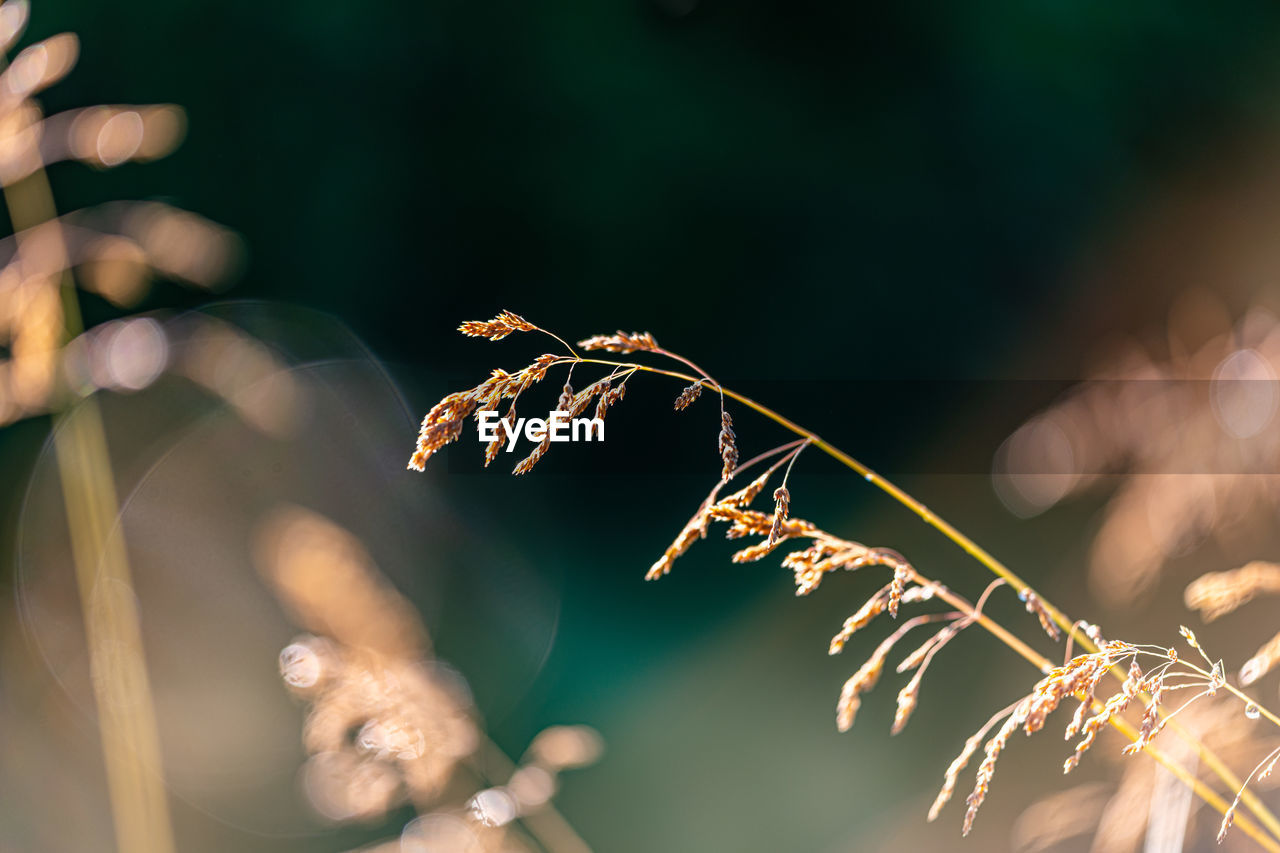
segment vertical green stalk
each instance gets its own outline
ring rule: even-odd
[[[98,401],[90,397],[78,402],[70,401],[54,419],[54,447],[65,505],[89,657],[90,670],[111,803],[117,851],[121,853],[174,853],[174,841],[162,771],[159,738],[147,671],[139,618],[123,536],[111,534],[120,510]],[[20,262],[25,230],[53,221],[57,213],[46,174],[42,170],[3,190],[18,244]],[[61,282],[65,335],[67,341],[84,331],[65,245],[59,247],[66,263]]]

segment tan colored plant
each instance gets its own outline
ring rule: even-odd
[[[1188,607],[1199,611],[1204,621],[1209,622],[1230,613],[1260,594],[1275,594],[1280,592],[1280,566],[1268,562],[1254,561],[1240,568],[1229,571],[1207,573],[1190,584],[1185,590],[1185,600]],[[1277,633],[1240,667],[1239,678],[1242,685],[1250,685],[1273,669],[1280,660],[1280,633]]]
[[[407,801],[419,814],[388,847],[407,851],[441,849],[486,853],[534,849],[566,853],[587,853],[588,847],[551,804],[560,771],[593,764],[601,749],[599,736],[583,726],[555,726],[538,734],[518,766],[486,737],[462,677],[432,658],[430,639],[413,606],[389,584],[357,537],[328,519],[298,506],[282,506],[262,522],[254,549],[259,569],[294,620],[311,633],[295,638],[280,654],[280,672],[287,687],[309,707],[302,737],[309,757],[303,769],[303,788],[315,810],[337,823],[375,820]]]
[[[1270,773],[1280,751],[1269,753],[1243,780],[1174,718],[1198,700],[1229,694],[1251,717],[1261,715],[1280,727],[1280,719],[1227,681],[1222,664],[1211,660],[1187,628],[1182,636],[1196,657],[1183,659],[1174,648],[1104,640],[1098,627],[1068,618],[990,554],[894,484],[823,439],[763,405],[725,387],[691,361],[662,347],[647,331],[584,338],[576,348],[520,316],[505,311],[492,320],[463,323],[462,333],[497,340],[515,332],[543,333],[558,342],[566,353],[548,353],[514,374],[499,370],[474,388],[448,395],[425,416],[409,467],[421,471],[430,457],[461,435],[467,418],[507,403],[505,418],[513,418],[517,399],[555,368],[566,367],[567,376],[555,410],[578,413],[598,398],[598,417],[621,398],[627,382],[639,372],[669,377],[688,383],[674,401],[677,411],[691,406],[704,388],[717,393],[722,415],[717,447],[722,462],[720,479],[676,538],[645,575],[651,580],[662,576],[715,523],[725,523],[729,539],[755,537],[757,541],[733,555],[736,563],[761,559],[787,543],[804,546],[787,552],[781,562],[795,573],[797,595],[812,592],[829,572],[877,567],[889,570],[889,581],[850,617],[831,643],[830,652],[840,652],[848,638],[885,612],[895,619],[902,607],[937,598],[953,610],[915,616],[903,622],[844,685],[836,708],[839,728],[851,727],[863,694],[877,682],[895,645],[913,628],[940,622],[944,625],[897,666],[898,673],[914,672],[900,692],[893,730],[900,731],[917,705],[922,677],[935,656],[968,626],[979,625],[1040,670],[1043,677],[1028,694],[1001,711],[971,738],[948,770],[931,819],[951,797],[960,773],[987,738],[962,828],[967,833],[988,792],[998,759],[1016,729],[1033,734],[1064,701],[1080,702],[1065,734],[1080,738],[1063,765],[1065,773],[1074,768],[1104,726],[1115,727],[1131,741],[1124,753],[1146,752],[1223,816],[1219,837],[1234,823],[1267,850],[1280,851],[1280,822],[1252,792],[1249,783]],[[835,536],[791,514],[793,500],[786,481],[797,457],[809,446],[821,450],[903,504],[998,576],[974,604],[916,569],[900,553]],[[1065,662],[1059,667],[982,611],[987,598],[1002,585],[1009,585],[1052,638],[1067,633]],[[798,436],[741,464],[726,400],[734,400]],[[1151,743],[1164,729],[1192,745],[1207,768],[1235,797],[1230,801]],[[622,355],[639,354],[674,361],[680,369],[582,355],[601,350]],[[606,368],[608,374],[575,392],[570,380],[576,367]],[[749,508],[785,464],[770,513]],[[513,471],[527,473],[550,448],[549,434]],[[763,472],[726,498],[719,495],[729,483],[766,462]],[[486,465],[495,458],[500,437],[486,447]],[[1195,693],[1173,707],[1172,695],[1184,689]],[[1124,715],[1130,707],[1142,713],[1135,726]],[[1108,676],[1119,681],[1118,689],[1101,690]],[[1084,651],[1072,658],[1071,645],[1079,644]],[[1236,816],[1242,803],[1249,814]]]
[[[121,204],[59,216],[45,169],[56,162],[78,161],[100,169],[163,157],[181,141],[185,122],[183,112],[173,105],[101,105],[47,116],[37,96],[71,71],[78,56],[78,39],[64,32],[30,45],[0,66],[0,184],[13,234],[0,241],[0,426],[31,415],[52,413],[56,422],[52,437],[64,499],[83,619],[116,848],[143,853],[167,853],[175,849],[153,705],[125,543],[110,533],[119,508],[104,428],[93,394],[101,388],[134,386],[139,371],[120,382],[92,369],[79,305],[78,286],[117,305],[134,305],[145,292],[152,273],[208,286],[220,276],[233,241],[228,232],[196,216],[158,204]],[[24,32],[30,11],[26,0],[0,2],[0,53],[8,54]],[[132,349],[155,352],[154,340],[136,340],[148,322],[140,319]],[[123,590],[102,607],[106,589]]]
[[[997,454],[996,484],[1006,502],[1021,514],[1039,513],[1073,496],[1114,486],[1090,549],[1088,576],[1091,589],[1107,603],[1129,605],[1149,593],[1172,560],[1211,538],[1224,545],[1240,542],[1242,531],[1269,518],[1280,503],[1280,480],[1274,474],[1280,461],[1280,431],[1274,428],[1274,415],[1280,402],[1280,320],[1267,308],[1253,306],[1233,322],[1226,308],[1212,297],[1189,294],[1176,305],[1167,327],[1167,342],[1157,351],[1133,341],[1107,360],[1106,366],[1017,429]]]

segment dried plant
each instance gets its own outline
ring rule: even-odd
[[[1185,590],[1185,600],[1188,607],[1200,611],[1202,618],[1209,622],[1232,612],[1259,594],[1271,594],[1280,592],[1280,566],[1262,561],[1254,561],[1236,570],[1207,573],[1190,584]],[[1280,632],[1268,640],[1239,670],[1239,680],[1244,685],[1250,685],[1273,669],[1280,660]]]
[[[592,764],[601,751],[599,736],[583,726],[557,726],[540,732],[517,767],[485,736],[462,676],[432,658],[429,638],[414,609],[382,576],[360,542],[352,534],[316,513],[294,506],[281,507],[263,522],[254,549],[261,571],[296,622],[313,633],[295,638],[280,654],[280,672],[287,687],[309,706],[302,739],[309,756],[303,772],[304,791],[317,811],[334,822],[375,820],[407,800],[419,815],[402,830],[399,849],[445,849],[486,853],[532,849],[572,853],[588,849],[550,804],[560,771]],[[500,785],[487,782],[495,772],[504,777]]]
[[[186,121],[181,110],[173,105],[89,107],[46,116],[37,96],[71,71],[78,56],[78,38],[65,32],[27,46],[0,69],[0,184],[13,234],[0,241],[0,426],[31,415],[54,414],[53,444],[57,459],[80,597],[116,847],[122,850],[167,853],[175,848],[162,774],[158,736],[126,546],[110,532],[119,510],[103,424],[93,394],[101,389],[135,391],[154,381],[163,368],[164,341],[155,322],[146,318],[113,321],[86,334],[81,317],[78,287],[120,307],[134,305],[145,293],[153,274],[209,287],[223,275],[236,250],[230,232],[189,213],[158,204],[117,204],[58,216],[45,167],[72,160],[100,169],[163,157],[180,142]],[[0,52],[7,54],[22,36],[31,10],[26,0],[0,2]],[[89,606],[102,589],[113,586],[126,592],[111,609]]]
[[[1174,307],[1163,352],[1131,343],[1083,383],[1019,428],[1005,443],[997,457],[996,483],[1007,503],[1022,515],[1041,512],[1069,497],[1117,481],[1090,551],[1089,576],[1092,589],[1108,603],[1129,604],[1150,590],[1168,562],[1212,536],[1223,544],[1238,540],[1248,523],[1269,517],[1280,502],[1280,430],[1273,428],[1280,405],[1280,320],[1263,307],[1247,310],[1234,324],[1217,302],[1185,301]]]
[[[715,390],[721,402],[721,475],[695,513],[645,576],[652,580],[668,573],[676,560],[717,523],[725,524],[728,539],[755,538],[732,557],[735,562],[756,561],[795,540],[780,562],[794,573],[797,595],[812,593],[829,572],[877,568],[887,571],[887,582],[851,616],[830,643],[830,653],[840,653],[851,636],[885,613],[896,619],[901,609],[937,599],[951,609],[905,618],[846,682],[837,701],[837,725],[842,731],[851,727],[864,695],[878,682],[896,645],[913,629],[932,624],[935,632],[896,666],[897,673],[913,672],[899,693],[892,732],[902,731],[919,702],[922,680],[932,660],[966,628],[977,624],[1035,666],[1043,675],[1030,692],[996,714],[970,739],[948,769],[929,818],[935,818],[957,788],[959,777],[981,745],[984,749],[962,826],[966,834],[987,795],[999,757],[1018,728],[1029,735],[1044,727],[1050,714],[1066,701],[1078,703],[1065,734],[1077,742],[1062,766],[1070,773],[1106,726],[1119,730],[1130,741],[1123,754],[1146,753],[1222,815],[1220,838],[1234,823],[1264,848],[1280,852],[1280,823],[1250,789],[1255,779],[1268,776],[1279,752],[1269,754],[1242,780],[1190,730],[1174,719],[1199,702],[1226,696],[1250,718],[1261,716],[1280,726],[1280,719],[1227,681],[1222,663],[1211,660],[1188,628],[1181,631],[1194,656],[1180,656],[1175,648],[1104,639],[1098,627],[1068,618],[990,554],[894,484],[834,446],[768,408],[725,387],[688,359],[660,346],[650,333],[619,333],[582,339],[581,350],[662,357],[692,371],[586,356],[555,335],[508,311],[493,320],[464,324],[463,333],[493,337],[519,331],[550,335],[567,353],[546,355],[514,374],[498,371],[476,387],[447,396],[425,418],[409,467],[421,471],[430,456],[461,435],[465,419],[516,397],[554,368],[601,368],[609,372],[592,390],[643,372],[674,378],[686,384],[674,406],[685,409],[698,398],[693,386]],[[845,539],[791,514],[793,500],[787,481],[798,456],[809,446],[821,450],[903,504],[998,576],[974,603],[921,572],[897,551]],[[1017,635],[983,613],[988,598],[1007,584],[1051,639],[1067,638],[1063,665],[1057,667]],[[741,463],[726,400],[733,400],[799,436]],[[1204,781],[1152,744],[1164,732],[1191,745],[1215,781]],[[750,508],[783,467],[770,512]],[[514,469],[523,474],[545,453],[546,442]],[[720,494],[728,484],[750,472],[755,478],[724,498]],[[1235,796],[1231,803],[1213,787],[1220,782]],[[568,384],[556,408],[568,408]],[[1077,643],[1083,652],[1071,657]],[[1236,814],[1242,804],[1249,815]]]
[[[1011,833],[1013,850],[1023,853],[1046,849],[1073,837],[1092,835],[1090,846],[1092,853],[1137,853],[1143,846],[1144,837],[1158,839],[1162,850],[1182,849],[1181,839],[1192,839],[1206,832],[1211,836],[1219,831],[1221,815],[1209,822],[1203,821],[1203,803],[1156,763],[1124,760],[1119,751],[1103,750],[1104,761],[1117,764],[1118,780],[1114,785],[1103,782],[1088,782],[1042,798],[1030,807],[1014,822]],[[1237,700],[1225,693],[1195,703],[1179,716],[1179,723],[1199,738],[1221,758],[1235,765],[1254,766],[1280,743],[1280,736],[1260,721],[1242,720]],[[1169,746],[1181,763],[1196,770],[1202,782],[1212,775],[1184,744],[1175,742]]]

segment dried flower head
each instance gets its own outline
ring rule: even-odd
[[[1042,628],[1049,637],[1055,641],[1059,640],[1061,636],[1060,630],[1054,621],[1048,609],[1040,598],[1030,587],[1026,587],[1019,594],[1019,598],[1024,602],[1027,612],[1033,614],[1037,617]]]
[[[790,494],[785,486],[780,486],[775,491],[773,496],[775,501],[774,519],[766,543],[771,547],[779,542],[782,534],[782,530],[788,516],[790,501]]]
[[[1057,668],[981,611],[992,590],[1008,581],[1018,589],[1022,603],[1049,637],[1058,640],[1066,618],[986,553],[889,482],[818,438],[765,408],[725,388],[689,360],[662,348],[649,333],[619,333],[581,340],[581,348],[621,353],[643,352],[680,362],[681,372],[581,356],[565,343],[569,356],[552,356],[512,375],[497,370],[477,388],[446,397],[425,418],[413,467],[456,436],[463,420],[477,406],[512,400],[556,365],[603,365],[613,372],[575,394],[566,381],[557,408],[580,413],[596,398],[597,417],[622,397],[628,378],[645,371],[683,378],[687,384],[674,402],[677,410],[689,407],[707,386],[720,393],[721,415],[718,449],[722,464],[719,478],[704,501],[645,576],[650,580],[668,573],[673,563],[716,523],[725,523],[728,539],[755,538],[732,556],[735,563],[758,561],[789,539],[807,540],[781,557],[783,566],[794,573],[797,595],[809,594],[830,572],[880,566],[891,570],[892,576],[849,618],[829,644],[830,654],[842,652],[852,635],[886,612],[896,618],[902,606],[939,597],[955,610],[917,615],[903,621],[844,684],[837,703],[837,728],[845,731],[852,725],[865,693],[881,678],[889,655],[907,632],[925,623],[946,622],[898,664],[897,673],[913,672],[899,692],[892,731],[901,731],[919,704],[924,675],[934,658],[969,625],[980,625],[1040,668],[1044,675],[1031,692],[996,715],[970,739],[946,773],[943,787],[929,812],[931,820],[952,796],[960,773],[986,737],[985,748],[965,815],[964,830],[967,834],[989,790],[997,762],[1015,729],[1030,735],[1043,728],[1049,715],[1068,699],[1078,703],[1064,734],[1077,741],[1064,766],[1064,773],[1075,768],[1105,725],[1127,726],[1119,718],[1135,700],[1149,694],[1134,741],[1124,754],[1141,752],[1178,713],[1227,686],[1221,662],[1212,663],[1191,631],[1182,634],[1208,667],[1178,657],[1177,650],[1106,641],[1095,624],[1073,622],[1064,664]],[[830,534],[806,520],[792,517],[787,475],[799,452],[812,442],[889,493],[1000,576],[973,605],[935,581],[923,577],[898,551],[872,547]],[[801,436],[741,464],[731,414],[724,407],[726,398],[737,400]],[[772,513],[749,509],[784,463],[788,467],[774,493]],[[1117,666],[1127,667],[1128,675],[1109,697],[1097,699],[1104,676]],[[756,464],[766,462],[769,467],[725,498],[718,497],[722,488]],[[1166,709],[1167,696],[1186,688],[1200,691],[1174,710]],[[548,448],[546,440],[516,467],[516,474],[529,470]],[[1250,577],[1254,590],[1267,589],[1269,572],[1256,570]],[[1221,610],[1224,593],[1217,587],[1201,599]],[[1250,665],[1259,673],[1269,667],[1279,648]],[[1070,657],[1071,645],[1078,640],[1090,651]],[[506,330],[479,324],[472,331],[487,334]],[[504,314],[492,322],[516,323]],[[495,442],[485,451],[488,458],[497,452]],[[1145,673],[1138,660],[1152,663]]]
[[[723,464],[721,477],[723,481],[728,481],[737,467],[739,456],[736,444],[736,436],[732,428],[732,419],[727,411],[722,411],[721,424],[721,429],[718,440],[719,451]]]
[[[1235,610],[1258,595],[1280,593],[1280,566],[1265,561],[1253,561],[1238,569],[1227,571],[1206,573],[1191,583],[1185,590],[1185,602],[1188,608],[1199,611],[1205,622],[1210,622]]]
[[[654,352],[661,348],[651,334],[647,332],[634,332],[628,333],[620,330],[612,335],[598,335],[579,341],[578,346],[587,351],[598,350],[603,350],[614,353],[626,354],[642,351]]]
[[[701,393],[703,385],[701,381],[693,383],[685,388],[676,399],[673,407],[677,411],[683,410],[697,400]]]
[[[510,311],[504,310],[492,319],[485,321],[468,321],[461,324],[458,329],[462,334],[472,337],[485,337],[492,341],[498,341],[516,331],[534,331],[538,328],[522,317]]]

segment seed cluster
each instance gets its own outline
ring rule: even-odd
[[[550,367],[566,360],[561,355],[545,354],[514,374],[496,368],[488,379],[471,389],[449,394],[430,410],[421,423],[416,448],[408,464],[411,470],[424,471],[427,460],[439,450],[460,437],[467,418],[478,411],[494,410],[502,400],[512,400],[503,420],[513,419],[516,400],[520,394],[542,380]],[[501,441],[496,438],[486,450],[486,460],[491,461],[498,451],[491,445]],[[500,428],[499,435],[505,435]]]
[[[741,400],[688,360],[661,347],[649,332],[620,332],[580,340],[581,349],[660,356],[680,363],[682,371],[657,370],[690,381],[674,400],[675,411],[688,409],[708,387],[720,394],[721,414],[718,442],[720,476],[701,505],[646,574],[646,580],[662,577],[716,523],[724,524],[727,539],[756,539],[732,555],[735,563],[757,562],[790,540],[804,540],[782,556],[781,565],[793,573],[797,595],[808,595],[832,572],[878,566],[891,571],[889,578],[843,625],[829,643],[829,654],[842,653],[853,636],[886,612],[896,620],[902,608],[940,599],[955,609],[914,615],[901,621],[842,686],[835,711],[838,730],[851,728],[865,694],[882,678],[889,656],[908,633],[924,625],[936,625],[931,635],[898,663],[896,673],[912,675],[898,693],[891,733],[902,731],[918,706],[924,677],[935,657],[968,627],[978,623],[1033,660],[1036,654],[982,613],[989,595],[1006,581],[997,579],[974,604],[919,573],[899,552],[838,537],[793,514],[788,478],[799,453],[812,442],[826,447],[815,435],[791,427],[803,436],[741,463],[732,417],[725,407],[726,398]],[[990,788],[998,760],[1018,728],[1028,736],[1043,729],[1049,716],[1067,701],[1078,703],[1063,735],[1075,745],[1063,764],[1064,774],[1073,771],[1106,725],[1117,722],[1136,701],[1143,709],[1135,737],[1122,753],[1132,755],[1145,749],[1173,717],[1203,697],[1213,696],[1227,684],[1222,663],[1210,660],[1191,631],[1184,628],[1181,635],[1206,666],[1179,658],[1176,649],[1105,640],[1096,625],[1078,621],[1070,627],[1063,666],[1047,670],[1028,694],[996,714],[969,739],[948,769],[928,817],[932,821],[953,796],[959,777],[981,747],[983,751],[965,813],[962,832],[968,834]],[[506,310],[492,320],[462,324],[463,333],[498,340],[518,330],[548,334],[569,350],[569,355],[545,355],[514,374],[498,370],[477,387],[446,396],[425,417],[409,467],[419,470],[440,447],[457,439],[468,415],[510,399],[504,422],[514,420],[516,399],[555,366],[593,364],[612,367],[612,373],[575,392],[567,377],[556,408],[576,416],[596,400],[596,418],[623,398],[627,380],[637,372],[654,370],[646,365],[584,358],[561,339]],[[1234,572],[1206,575],[1187,589],[1187,602],[1210,620],[1231,611],[1261,592],[1280,592],[1280,566],[1256,562]],[[1019,600],[1051,639],[1060,640],[1066,620],[1030,588],[1018,589]],[[1280,661],[1280,638],[1278,634],[1241,670],[1241,682],[1251,683]],[[787,466],[774,490],[772,513],[751,508],[783,465]],[[517,475],[529,471],[550,447],[548,436],[514,468]],[[1245,779],[1266,778],[1280,759],[1278,748]],[[750,482],[722,498],[720,492],[757,465],[765,466]],[[1078,631],[1091,641],[1090,651],[1071,657],[1070,650]],[[1227,832],[1246,787],[1242,787],[1223,819],[1221,833]],[[1127,673],[1109,695],[1100,690],[1103,680],[1111,673]],[[1187,688],[1198,692],[1170,710],[1169,696]],[[503,431],[485,450],[487,465],[504,444]]]
[[[1148,695],[1137,739],[1122,751],[1131,756],[1146,747],[1172,716],[1202,697],[1215,695],[1225,682],[1220,665],[1211,663],[1208,671],[1180,660],[1175,649],[1163,649],[1112,641],[1103,643],[1097,652],[1078,655],[1042,678],[1028,695],[992,718],[985,727],[968,740],[960,755],[949,767],[942,788],[929,814],[932,821],[954,792],[956,779],[977,749],[977,744],[1002,717],[1005,721],[986,744],[972,793],[968,796],[963,831],[967,835],[987,795],[997,762],[1013,732],[1020,728],[1029,736],[1043,728],[1048,716],[1065,701],[1074,697],[1080,701],[1064,733],[1067,740],[1078,737],[1074,750],[1063,763],[1064,774],[1074,770],[1101,730],[1141,696]],[[1094,696],[1102,680],[1115,666],[1127,665],[1128,671],[1118,691],[1102,701]],[[1167,710],[1166,699],[1169,692],[1196,687],[1200,691],[1173,711]],[[1184,639],[1208,661],[1191,631],[1183,629]],[[1145,673],[1138,660],[1153,660],[1155,665]]]
[[[612,335],[600,335],[587,338],[577,343],[584,351],[603,350],[614,353],[627,354],[637,352],[656,352],[661,349],[652,335],[647,332],[634,332],[628,333],[620,330]]]
[[[468,336],[475,337],[485,337],[492,341],[499,341],[515,331],[534,331],[538,328],[522,317],[509,311],[504,310],[491,320],[485,321],[471,321],[465,322],[459,327],[459,331]]]

